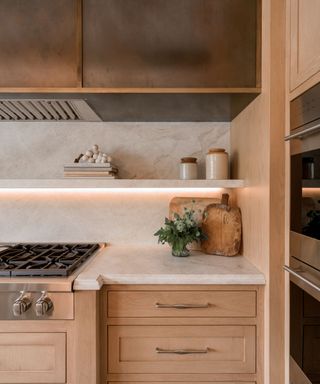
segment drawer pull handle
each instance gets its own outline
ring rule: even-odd
[[[209,352],[209,348],[203,349],[171,349],[162,349],[157,347],[155,351],[159,354],[176,354],[180,355],[195,354],[206,354]]]
[[[166,304],[156,303],[155,306],[160,309],[170,308],[177,309],[190,309],[209,308],[210,303],[202,304]]]

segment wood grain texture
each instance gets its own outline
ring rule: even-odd
[[[168,292],[164,291],[134,292],[122,291],[124,292],[109,292],[108,297],[108,317],[133,317],[137,318],[142,317],[222,317],[256,317],[256,291],[249,292],[237,291],[228,292],[224,291],[215,292],[213,291],[189,292],[173,291]],[[157,308],[156,303],[170,305],[182,304],[205,305],[209,306],[206,308],[179,309],[171,308]]]
[[[97,292],[93,291],[75,292],[75,320],[45,320],[39,321],[35,320],[17,321],[0,321],[0,356],[4,353],[0,366],[0,383],[37,383],[96,384],[100,383],[99,378],[99,306],[97,298]],[[10,363],[7,356],[11,355],[1,344],[2,341],[15,348],[15,359]],[[15,365],[23,368],[17,373],[13,369],[2,372],[1,368],[7,368],[2,363],[11,364],[11,369]],[[44,368],[51,367],[51,371],[39,370],[43,363]],[[28,350],[23,350],[23,345],[27,346]],[[47,347],[51,350],[43,350]],[[3,337],[10,338],[5,340]]]
[[[218,198],[194,198],[186,197],[188,198],[180,197],[174,197],[169,204],[169,218],[172,219],[176,213],[183,216],[185,208],[195,211],[194,215],[195,219],[199,224],[202,223],[204,211],[209,204],[220,203],[221,200]],[[198,242],[194,242],[187,247],[190,249],[197,250],[201,250],[201,246]]]
[[[299,96],[312,87],[320,82],[320,72],[318,72],[310,78],[304,82],[299,86],[292,91],[290,92],[289,99],[291,101],[298,97]]]
[[[241,381],[239,381],[239,374],[236,373],[232,374],[194,374],[190,373],[180,374],[163,374],[107,374],[107,381],[116,382],[136,382],[140,383],[145,382],[156,382],[160,384],[170,382],[181,383],[185,384],[191,382],[211,384],[214,384],[222,382],[227,384],[232,383],[241,384],[249,382],[251,384],[257,384],[256,378],[256,374],[241,374]]]
[[[271,93],[270,106],[270,208],[270,235],[269,239],[270,247],[270,324],[270,383],[285,383],[284,344],[285,323],[284,280],[284,273],[282,269],[285,261],[285,145],[283,139],[285,135],[285,121],[286,106],[285,102],[286,74],[285,58],[286,30],[285,16],[286,17],[285,1],[281,1],[273,0],[271,4],[271,61],[270,66],[271,70],[270,89]]]
[[[239,382],[252,384],[263,383],[263,309],[264,291],[263,287],[249,286],[224,286],[206,285],[204,293],[209,292],[213,294],[234,294],[235,298],[238,292],[245,294],[255,292],[257,303],[256,317],[176,317],[108,317],[107,306],[111,305],[113,313],[118,313],[117,303],[122,302],[121,308],[127,311],[129,305],[129,310],[132,314],[138,302],[137,315],[141,314],[139,307],[141,302],[153,303],[155,293],[164,294],[166,299],[179,293],[189,298],[196,297],[202,299],[203,287],[198,285],[185,285],[181,286],[161,285],[112,285],[103,287],[101,298],[101,305],[103,309],[101,313],[101,327],[104,334],[102,345],[103,355],[101,374],[101,382],[125,382],[130,383],[153,382],[216,383],[235,384]],[[255,353],[254,372],[238,374],[233,371],[234,361],[227,363],[229,373],[208,373],[200,367],[206,364],[205,361],[192,362],[191,368],[188,359],[192,359],[192,355],[177,356],[183,361],[173,361],[169,358],[169,367],[155,368],[161,361],[153,360],[158,358],[148,354],[145,362],[141,361],[139,353],[144,353],[149,348],[154,338],[162,342],[168,339],[168,343],[181,342],[186,338],[186,342],[198,342],[199,335],[202,342],[208,340],[215,335],[228,336],[223,332],[227,330],[254,329],[253,336]],[[189,364],[183,372],[179,373],[179,369],[175,366],[185,362]],[[129,354],[120,361],[120,351],[131,354],[133,361],[128,360]],[[208,370],[215,369],[216,363],[221,370],[220,361],[212,361]],[[109,352],[119,348],[119,353],[106,355],[109,342]],[[198,373],[186,373],[190,370],[200,369]],[[233,344],[237,351],[237,335]],[[150,369],[156,369],[156,373],[146,373]],[[136,362],[141,365],[138,369],[133,368]],[[166,373],[174,365],[173,373]],[[126,372],[128,367],[134,371],[133,373]],[[134,347],[125,344],[127,339]],[[218,331],[210,334],[209,329]],[[218,349],[217,353],[222,353],[223,349]],[[120,344],[112,339],[120,340]],[[140,292],[142,296],[135,296]],[[141,342],[143,347],[138,347]],[[242,364],[246,364],[246,358]],[[113,336],[109,335],[111,330]]]
[[[95,291],[77,291],[75,294],[75,319],[74,340],[75,348],[74,352],[75,366],[75,384],[98,384],[100,381],[100,365],[99,320],[99,306],[98,293]]]
[[[284,384],[284,378],[284,291],[282,266],[284,261],[284,148],[285,102],[285,14],[284,1],[267,0],[262,2],[262,94],[242,112],[231,124],[231,145],[232,149],[233,177],[243,177],[248,184],[248,188],[237,191],[237,205],[241,207],[243,222],[243,252],[259,269],[265,273],[268,281],[265,292],[265,338],[264,365],[265,369],[264,380],[265,384]]]
[[[187,325],[203,325],[208,326],[215,325],[219,326],[224,325],[234,325],[235,323],[238,325],[259,325],[260,323],[257,318],[249,317],[243,317],[239,318],[231,317],[226,318],[212,317],[165,317],[149,317],[141,318],[133,317],[131,318],[109,318],[105,321],[107,325],[138,325],[143,326],[147,324],[150,325],[176,325],[180,326]]]
[[[66,377],[66,333],[36,333],[0,332],[0,383],[32,383],[65,383]]]
[[[212,382],[204,382],[194,381],[192,382],[188,382],[188,384],[210,384],[210,383],[214,384],[256,384],[253,382],[242,382],[244,381],[240,382],[242,383],[233,381],[232,382],[228,381],[229,382],[217,382],[215,381],[214,383]],[[141,384],[141,382],[137,382],[129,381],[131,382],[125,381],[127,382],[121,382],[121,384]],[[144,382],[144,384],[159,384],[159,382],[152,381],[146,381],[148,382]],[[177,382],[171,382],[173,381],[168,382],[167,380],[166,384],[177,384]],[[117,384],[117,382],[113,382],[109,381],[111,382],[107,382],[107,384]]]
[[[291,29],[289,21],[290,19],[290,9],[289,2],[292,0],[286,0],[286,29],[285,60],[285,123],[284,127],[286,136],[290,134],[290,100],[291,96],[290,89],[290,44],[287,43],[290,41]],[[284,289],[284,318],[284,326],[285,330],[284,335],[284,380],[285,384],[289,384],[290,377],[289,373],[290,365],[290,289],[290,278],[289,274],[285,274]],[[284,205],[285,213],[284,217],[285,221],[285,237],[285,246],[284,263],[289,266],[290,254],[290,182],[291,184],[290,175],[290,144],[289,142],[285,144],[285,200]]]
[[[27,333],[32,341],[32,334],[36,334],[41,340],[41,335],[44,335],[44,340],[48,334],[54,339],[54,334],[61,334],[65,335],[65,339],[64,346],[66,354],[65,355],[65,368],[66,380],[62,381],[68,384],[75,384],[75,368],[74,359],[75,361],[74,352],[74,344],[73,321],[56,320],[56,321],[49,320],[37,321],[38,320],[14,321],[1,321],[0,324],[1,332],[6,334],[16,335],[18,341],[18,335]],[[24,383],[27,378],[22,372],[21,377],[21,383]],[[17,376],[11,382],[16,383],[19,377]],[[40,383],[43,383],[44,377],[40,376]],[[33,379],[29,382],[35,383]],[[10,381],[5,381],[5,383],[10,383]],[[2,377],[1,373],[0,377]]]
[[[320,31],[318,17],[320,13],[320,4],[318,0],[310,0],[306,1],[300,0],[291,0],[289,4],[290,10],[290,24],[291,28],[290,39],[290,91],[294,90],[305,82],[309,80],[309,84],[319,78],[320,66],[320,49],[319,45],[320,35]]]
[[[107,376],[107,381],[116,382],[134,382],[143,383],[147,381],[156,382],[160,384],[170,382],[181,383],[186,384],[184,383],[194,382],[199,383],[214,384],[222,382],[227,384],[231,383],[242,384],[244,380],[244,382],[249,382],[253,384],[257,384],[256,379],[256,373],[245,373],[241,374],[241,381],[239,381],[239,373],[232,373],[224,374],[218,373],[210,374],[188,373],[174,374],[170,373],[154,374],[150,373],[138,374],[125,373],[123,374],[109,373]]]
[[[186,326],[182,327],[176,326],[110,326],[108,332],[109,355],[108,360],[108,372],[113,373],[160,373],[255,373],[255,326],[221,326],[217,327],[195,326]],[[181,349],[209,350],[206,354],[188,354],[182,355],[157,353],[156,348],[172,350]]]
[[[206,197],[202,198],[192,197],[174,197],[169,204],[169,219],[173,219],[175,213],[183,216],[185,208],[195,211],[194,216],[197,222],[202,223],[203,213],[206,207],[210,204],[222,202],[220,198],[210,198]]]
[[[205,208],[203,216],[202,228],[207,237],[207,239],[201,242],[201,248],[205,253],[226,256],[235,256],[239,253],[241,242],[242,233],[241,214],[240,209],[235,207],[231,207],[227,205],[219,204],[211,204]]]

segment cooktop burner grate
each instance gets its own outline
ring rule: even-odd
[[[45,277],[60,276],[64,277],[68,276],[74,271],[100,248],[99,244],[17,244],[0,251],[0,276],[30,276]]]

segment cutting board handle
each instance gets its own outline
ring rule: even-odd
[[[228,206],[229,198],[229,194],[225,193],[226,194],[222,194],[221,202],[221,206],[222,205]]]

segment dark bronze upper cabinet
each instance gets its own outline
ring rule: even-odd
[[[81,86],[81,2],[77,0],[0,0],[0,87],[72,87]]]
[[[257,69],[258,21],[258,0],[83,0],[83,87],[137,87],[148,88],[153,87],[220,88],[229,88],[256,87],[258,83]]]

